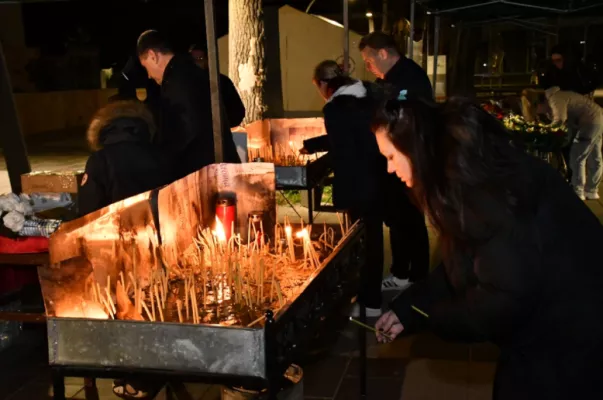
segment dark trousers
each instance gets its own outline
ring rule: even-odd
[[[391,273],[396,277],[402,279],[407,279],[413,282],[419,281],[425,279],[429,273],[430,253],[428,232],[426,226],[424,214],[413,204],[409,201],[399,200],[398,206],[395,210],[394,215],[388,219],[388,223],[390,230],[390,241],[392,252],[392,260]]]
[[[366,260],[365,264],[361,267],[360,276],[360,280],[361,284],[359,292],[358,301],[368,308],[381,308],[381,284],[383,277],[384,254],[383,251],[384,244],[383,233],[383,218],[382,216],[359,212],[355,210],[350,210],[350,218],[354,221],[361,219],[364,224],[365,230],[365,240]]]

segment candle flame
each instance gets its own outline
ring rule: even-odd
[[[291,226],[287,226],[289,225],[285,226],[285,232],[287,236],[287,237],[291,237],[292,235],[292,230]]]
[[[100,304],[93,302],[86,302],[88,303],[74,304],[65,304],[58,305],[55,309],[55,316],[63,318],[77,318],[100,319],[108,319],[109,317],[107,313]]]
[[[296,233],[296,237],[299,238],[304,238],[308,237],[308,232],[305,228],[300,231]]]
[[[215,229],[213,232],[214,236],[218,239],[218,241],[223,243],[226,242],[226,234],[223,225],[218,217],[216,215],[216,222]]]

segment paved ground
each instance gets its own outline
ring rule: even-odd
[[[429,334],[423,334],[400,339],[388,345],[378,345],[370,335],[368,344],[369,364],[369,400],[403,399],[408,400],[461,400],[485,400],[490,398],[497,349],[489,345],[470,345],[446,343]],[[30,330],[23,332],[15,345],[0,354],[0,399],[21,400],[49,399],[52,394],[44,332]],[[322,399],[353,400],[358,398],[358,364],[356,348],[355,330],[348,327],[341,332],[338,340],[318,361],[308,362],[304,366],[304,393],[306,399]],[[40,144],[29,140],[30,158],[34,170],[80,169],[85,165],[86,153],[83,140],[59,137]],[[219,388],[202,385],[190,385],[191,398],[197,400],[219,400]],[[67,395],[77,400],[86,398],[82,379],[67,380]],[[98,400],[107,400],[116,398],[111,391],[111,380],[98,380]],[[603,202],[592,201],[587,203],[603,222]],[[9,188],[5,168],[0,168],[0,192],[6,192]],[[320,214],[315,222],[335,221],[334,215]],[[281,209],[279,215],[296,215],[292,210]],[[389,265],[389,249],[385,249],[387,253],[385,265]],[[436,241],[432,239],[432,248],[435,255]],[[300,213],[305,215],[306,210],[301,208]]]

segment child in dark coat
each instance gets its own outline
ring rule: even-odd
[[[155,131],[153,117],[144,104],[133,101],[116,101],[99,110],[93,118],[87,132],[88,143],[94,152],[87,161],[79,196],[79,214],[85,215],[116,202],[146,191],[157,188],[169,183],[170,175],[168,168],[151,142]]]

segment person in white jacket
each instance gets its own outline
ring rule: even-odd
[[[570,129],[576,132],[570,152],[570,158],[569,162],[572,173],[571,183],[577,195],[582,199],[599,199],[598,189],[603,173],[602,145],[603,141],[603,109],[592,100],[587,97],[571,91],[563,91],[558,87],[551,87],[544,92],[552,113],[553,123],[566,123]]]

